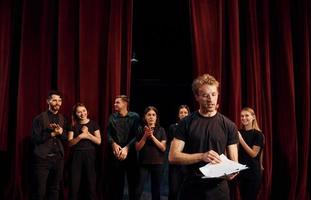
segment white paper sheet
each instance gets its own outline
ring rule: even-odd
[[[223,154],[222,155],[221,153],[220,158],[222,162],[215,164],[213,164],[209,163],[204,166],[198,169],[204,174],[204,176],[203,178],[216,178],[225,176],[243,170],[247,169],[248,167],[237,162],[230,160]]]

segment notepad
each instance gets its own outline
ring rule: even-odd
[[[216,164],[213,164],[209,163],[204,166],[198,169],[204,174],[203,178],[217,178],[226,176],[230,174],[238,172],[242,170],[248,169],[248,167],[237,162],[230,160],[223,154],[220,155],[221,162]]]

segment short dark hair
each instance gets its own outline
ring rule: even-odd
[[[48,96],[47,99],[51,99],[53,94],[54,95],[60,96],[61,100],[63,97],[63,95],[60,91],[56,90],[52,90],[48,92]]]
[[[130,100],[128,96],[124,95],[118,95],[118,97],[117,95],[115,99],[119,98],[123,101],[128,103],[129,105]]]

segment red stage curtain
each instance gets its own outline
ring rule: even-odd
[[[12,1],[5,0],[0,2],[0,51],[1,77],[0,86],[1,92],[0,103],[0,131],[0,150],[12,157],[6,165],[10,168],[6,190],[6,199],[29,199],[29,141],[31,133],[32,118],[41,112],[47,109],[46,98],[47,92],[51,89],[58,89],[64,93],[62,112],[69,117],[73,104],[79,101],[85,103],[92,118],[100,123],[103,140],[103,151],[105,150],[106,130],[108,115],[112,112],[114,97],[119,94],[129,94],[131,68],[130,64],[132,36],[132,0],[94,0],[88,1],[64,0],[60,1],[50,0],[45,1],[37,0]],[[16,107],[15,120],[8,122],[10,106]],[[101,184],[100,191],[104,191],[105,186]],[[11,73],[9,69],[16,69],[16,73]]]
[[[289,0],[272,2],[267,0],[260,1],[190,0],[194,50],[194,76],[204,73],[212,73],[221,83],[221,97],[220,110],[238,124],[240,109],[245,106],[253,107],[266,139],[264,158],[264,178],[261,190],[260,199],[310,199],[310,194],[307,188],[310,183],[307,178],[310,173],[310,132],[310,40],[311,33],[310,24],[310,2],[306,0],[297,2]]]

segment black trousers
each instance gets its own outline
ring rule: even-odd
[[[197,200],[229,200],[230,198],[230,193],[227,181],[224,179],[203,179],[198,177],[198,178],[191,179],[187,179],[183,182],[179,196],[179,200],[190,200],[188,199]]]
[[[69,199],[72,200],[77,200],[82,196],[89,199],[90,200],[95,200],[96,198],[96,171],[95,167],[96,153],[94,150],[80,150],[82,151],[76,150],[78,151],[73,151],[71,159],[70,172],[70,178]],[[80,187],[82,185],[84,186],[86,190],[84,190],[85,194],[83,195],[79,195]],[[86,181],[82,184],[81,185],[81,180],[85,180]]]
[[[134,200],[135,198],[135,191],[137,186],[138,168],[137,161],[136,152],[130,152],[125,160],[121,161],[117,160],[111,152],[109,156],[109,171],[108,178],[109,176],[108,189],[108,193],[109,200],[123,200],[124,193],[125,179],[126,177],[127,181],[128,189],[129,200]]]
[[[163,171],[163,165],[161,164],[152,164],[148,165],[141,165],[139,168],[139,181],[138,186],[136,192],[136,200],[139,200],[141,196],[142,195],[146,180],[150,173],[151,184],[151,188],[152,200],[160,200],[160,189]]]
[[[174,165],[172,164],[170,165],[169,166],[168,178],[169,184],[169,193],[168,200],[177,200],[178,198],[178,193],[180,190],[181,184],[183,180],[183,178],[181,168],[183,166],[178,165]]]
[[[240,195],[242,200],[256,200],[257,198],[258,193],[260,188],[261,182],[261,178],[260,176],[256,178],[258,179],[247,180],[249,179],[240,179],[239,182]]]
[[[60,181],[62,180],[63,174],[63,167],[64,163],[63,158],[59,155],[56,155],[49,157],[46,159],[36,156],[34,156],[33,169],[34,176],[33,177],[33,192],[32,199],[35,200],[41,200],[45,199],[52,200],[57,200],[59,199],[59,195]]]

